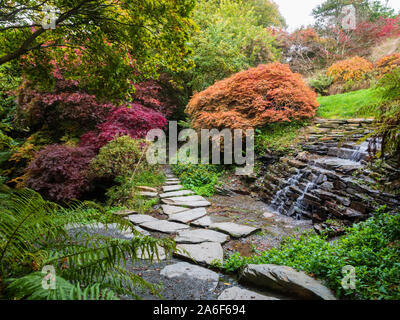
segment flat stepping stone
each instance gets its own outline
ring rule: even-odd
[[[188,223],[195,220],[205,216],[207,212],[205,208],[198,208],[190,210],[189,210],[171,215],[169,216],[168,220],[173,221],[184,223]]]
[[[182,206],[190,208],[192,208],[207,207],[211,205],[211,203],[205,200],[203,201],[176,201],[166,200],[165,203],[170,204],[172,204],[178,206]]]
[[[195,193],[193,191],[189,190],[180,190],[182,191],[177,191],[164,193],[160,194],[160,197],[163,198],[180,197],[190,195],[194,195]]]
[[[165,215],[170,215],[186,211],[190,210],[188,208],[175,206],[167,205],[161,205],[163,211]]]
[[[170,279],[175,278],[187,277],[207,282],[209,285],[208,287],[209,291],[213,291],[217,287],[219,280],[219,274],[206,268],[195,265],[185,262],[181,262],[176,264],[170,265],[161,270],[160,274]]]
[[[153,198],[158,197],[158,193],[157,192],[153,192],[141,191],[139,194],[144,197]]]
[[[150,236],[150,233],[138,226],[133,226],[134,229],[138,232],[144,236]]]
[[[129,216],[129,218],[128,218],[132,223],[136,225],[140,225],[144,223],[149,222],[159,221],[159,220],[151,216],[147,215],[138,214],[138,215]]]
[[[243,300],[247,301],[252,300],[279,300],[279,299],[272,297],[266,296],[249,290],[240,288],[238,287],[230,287],[232,288],[225,289],[218,298],[218,300]]]
[[[177,251],[173,253],[179,257],[189,259],[194,261],[200,264],[210,265],[214,262],[218,262],[223,263],[223,249],[220,243],[210,242],[198,244],[177,244]]]
[[[170,234],[177,233],[180,231],[184,230],[189,228],[189,226],[184,224],[172,222],[164,220],[159,220],[155,221],[148,222],[141,224],[141,227],[150,230],[158,232]]]
[[[178,236],[174,239],[176,243],[193,244],[208,242],[216,242],[222,244],[229,240],[229,236],[225,234],[216,231],[203,229],[198,229],[196,230],[187,230],[179,232]]]
[[[177,178],[167,178],[166,181],[169,182],[178,182],[181,181]]]
[[[169,178],[175,178],[177,177],[173,174],[166,174],[166,177]]]
[[[167,256],[163,247],[159,246],[157,246],[157,252],[154,252],[153,255],[150,255],[148,251],[146,250],[145,249],[143,253],[141,249],[137,249],[136,253],[138,258],[142,260],[148,260],[159,261],[166,260],[167,258]],[[158,253],[158,254],[158,258],[157,255],[157,254]]]
[[[250,226],[241,225],[231,222],[223,222],[219,223],[214,223],[210,225],[210,229],[212,229],[220,231],[228,234],[235,238],[239,238],[243,237],[248,236],[251,234],[260,230],[259,228],[250,227]]]
[[[210,216],[206,216],[204,217],[199,219],[191,222],[191,225],[198,227],[208,228],[211,224],[215,223]]]
[[[163,187],[163,191],[166,192],[178,191],[184,188],[183,187],[182,185],[171,185],[169,186],[165,186]]]
[[[174,181],[166,181],[164,184],[167,186],[172,185],[176,185],[182,183],[178,180]]]

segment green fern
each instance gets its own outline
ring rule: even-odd
[[[128,295],[139,299],[135,292],[140,288],[157,295],[159,288],[148,283],[138,276],[126,270],[126,259],[138,260],[137,251],[148,252],[151,260],[158,258],[158,246],[164,247],[167,255],[177,248],[171,239],[156,239],[138,234],[127,220],[103,211],[99,206],[93,203],[75,203],[67,209],[45,200],[33,190],[21,190],[15,191],[3,186],[0,189],[0,240],[0,297],[22,299],[115,299],[122,295]],[[131,230],[136,236],[129,240],[119,239],[92,233],[83,229],[72,233],[67,231],[67,226],[80,225],[82,220],[103,221],[105,216],[108,224],[117,224],[121,231]],[[46,290],[42,288],[42,280],[44,276],[40,271],[45,265],[51,265],[56,269],[56,290]],[[95,206],[98,210],[84,210]]]

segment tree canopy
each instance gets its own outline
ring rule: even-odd
[[[26,62],[21,66],[32,76],[42,76],[52,72],[52,61],[68,63],[69,76],[73,78],[79,76],[86,86],[95,89],[101,95],[121,98],[129,95],[133,83],[156,74],[161,66],[175,71],[184,69],[191,65],[187,57],[189,51],[187,44],[191,31],[196,29],[190,16],[195,4],[195,0],[142,0],[138,1],[124,0],[1,0],[0,13],[0,65],[12,62],[18,66],[20,60]],[[50,5],[54,8],[56,18],[55,29],[47,29],[42,24],[48,13],[45,8]]]

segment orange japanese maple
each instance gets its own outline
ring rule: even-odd
[[[316,93],[305,84],[300,74],[296,74],[291,71],[288,65],[277,63],[271,63],[237,73],[229,78],[217,82],[205,90],[194,95],[186,108],[186,113],[192,118],[192,126],[196,129],[216,128],[221,130],[225,128],[236,129],[243,129],[260,127],[268,123],[304,119],[313,117],[318,106]]]

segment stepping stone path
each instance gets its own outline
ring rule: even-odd
[[[232,238],[247,237],[260,229],[245,225],[241,225],[231,222],[217,222],[207,215],[207,207],[212,204],[203,197],[196,195],[193,191],[184,189],[179,179],[171,174],[166,174],[167,178],[161,194],[142,189],[141,194],[151,197],[161,197],[161,209],[166,216],[166,220],[157,219],[149,215],[133,214],[127,217],[141,234],[147,235],[151,232],[158,232],[173,235],[177,244],[176,251],[172,253],[176,257],[188,261],[166,266],[161,271],[161,275],[167,278],[191,278],[207,282],[207,290],[213,291],[219,283],[219,274],[198,265],[209,266],[216,262],[222,263],[224,258],[224,251],[222,245]],[[218,299],[223,300],[227,299],[232,300],[238,299],[245,300],[268,300],[277,299],[237,287],[232,287],[222,292]],[[159,248],[159,261],[167,258],[163,248]],[[149,259],[148,254],[138,251],[138,255],[143,259]]]

